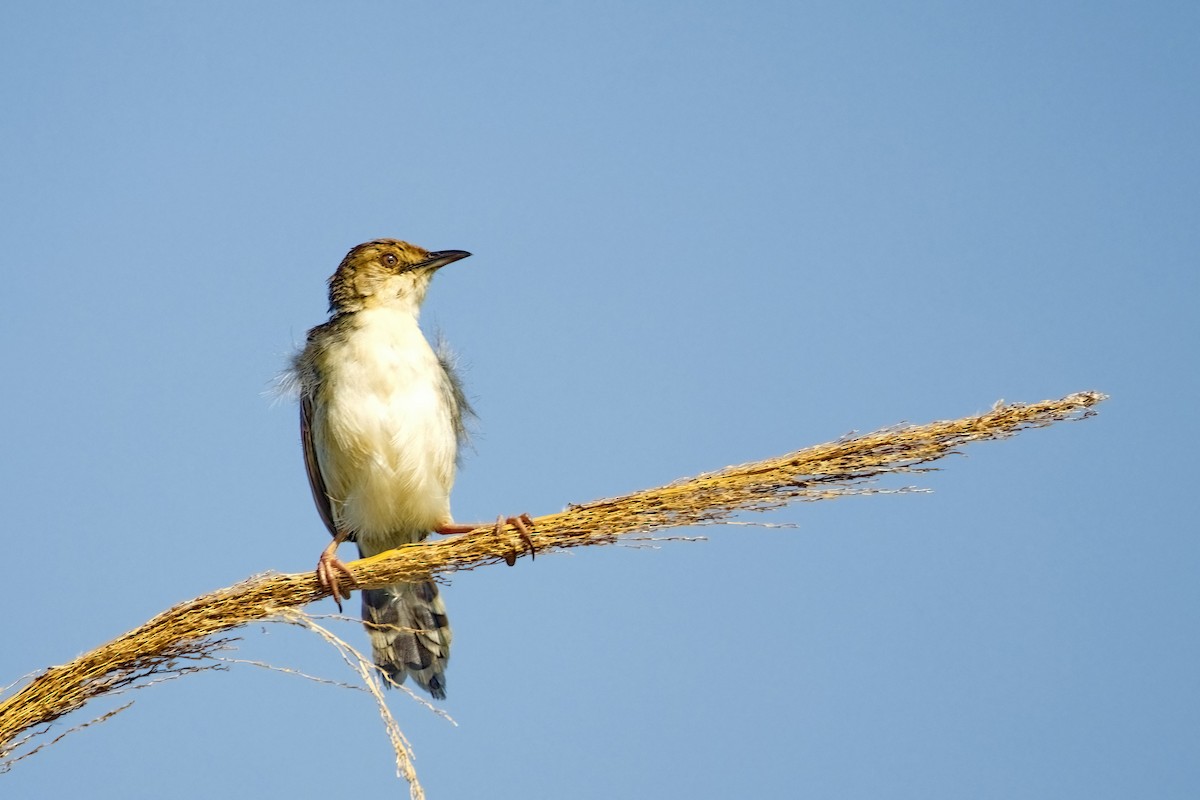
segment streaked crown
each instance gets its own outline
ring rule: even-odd
[[[387,304],[400,300],[420,305],[433,273],[442,266],[469,255],[464,251],[430,252],[416,245],[393,239],[379,239],[358,245],[349,251],[329,280],[330,312],[334,314],[355,312],[375,305]]]

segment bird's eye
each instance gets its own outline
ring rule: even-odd
[[[397,263],[397,258],[393,253],[388,253],[383,256],[384,263],[390,266],[395,266]]]

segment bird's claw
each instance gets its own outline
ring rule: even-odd
[[[348,567],[338,558],[334,549],[330,548],[323,552],[320,556],[316,570],[317,581],[322,588],[330,593],[337,605],[340,613],[342,609],[342,599],[350,599],[352,588],[357,587],[357,582]]]
[[[510,517],[498,516],[495,526],[496,535],[500,535],[506,525],[511,525],[515,528],[530,554],[531,560],[536,558],[536,550],[532,541],[529,530],[533,525],[533,519],[526,513],[518,516]],[[518,554],[517,552],[510,552],[504,556],[505,562],[510,567],[514,565]]]

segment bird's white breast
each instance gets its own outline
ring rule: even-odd
[[[357,312],[354,328],[328,348],[320,364],[322,378],[313,433],[320,465],[339,525],[355,533],[366,555],[423,538],[431,529],[451,520],[449,498],[454,479],[457,439],[440,363],[420,330],[415,317],[403,310],[375,308]]]

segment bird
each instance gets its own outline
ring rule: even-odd
[[[340,606],[358,584],[337,554],[338,545],[353,540],[362,558],[426,539],[431,533],[462,534],[483,525],[454,522],[449,500],[466,434],[465,420],[472,412],[448,348],[431,346],[419,325],[419,313],[432,279],[439,269],[471,255],[463,250],[430,251],[398,239],[377,239],[352,247],[328,281],[329,320],[309,330],[304,346],[294,355],[286,378],[299,394],[301,442],[308,480],[319,515],[333,538],[317,560],[316,579]],[[371,641],[374,662],[390,685],[401,685],[409,675],[435,699],[444,699],[452,632],[437,583],[429,580],[362,590],[362,617]],[[529,514],[496,518],[496,533],[511,524],[533,554]],[[505,557],[511,567],[516,555]]]

